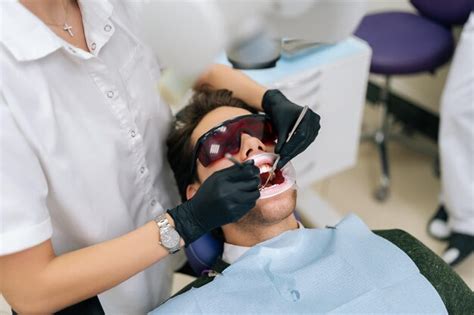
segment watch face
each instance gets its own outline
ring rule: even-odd
[[[176,230],[172,229],[167,230],[167,231],[160,234],[160,240],[163,246],[169,249],[175,248],[179,245],[180,237]]]

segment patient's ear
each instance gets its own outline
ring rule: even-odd
[[[195,183],[192,184],[187,186],[186,191],[186,196],[187,200],[191,199],[195,194],[199,188],[201,184]]]

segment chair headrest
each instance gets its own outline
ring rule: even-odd
[[[212,233],[207,233],[189,245],[185,250],[186,255],[188,259],[189,264],[198,277],[204,271],[211,268],[217,260],[218,257],[222,255],[223,249],[223,242],[212,235]]]

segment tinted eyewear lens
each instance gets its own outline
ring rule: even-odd
[[[277,138],[270,121],[265,115],[251,115],[241,116],[225,122],[209,131],[199,139],[195,148],[195,154],[193,162],[197,159],[206,167],[215,162],[225,157],[225,153],[235,154],[239,152],[241,144],[241,135],[244,133],[259,139],[263,143],[267,145],[274,144]]]

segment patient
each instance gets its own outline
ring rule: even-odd
[[[401,231],[379,231],[377,237],[355,216],[348,217],[333,229],[305,230],[295,218],[296,192],[291,162],[267,181],[270,167],[276,157],[272,154],[277,133],[265,117],[241,101],[232,97],[231,92],[222,90],[213,92],[202,91],[196,94],[188,106],[179,112],[168,140],[168,156],[183,200],[192,198],[201,185],[211,174],[232,165],[231,161],[225,158],[225,153],[229,153],[238,161],[242,163],[252,158],[261,170],[261,197],[254,208],[239,221],[222,227],[222,236],[225,240],[223,254],[209,275],[200,278],[154,312],[165,313],[176,312],[208,313],[221,312],[232,313],[270,311],[286,312],[285,307],[293,311],[314,312],[381,311],[402,311],[466,313],[474,310],[472,293],[457,275],[435,255],[408,234]],[[400,281],[387,290],[378,285],[366,286],[364,282],[377,283],[371,274],[374,269],[385,270],[383,277],[396,267],[389,265],[399,260],[399,265],[411,270],[410,281],[403,279],[410,274],[403,270],[393,271],[393,277],[400,276],[406,283],[405,288]],[[267,304],[260,302],[248,303],[253,296],[273,301]],[[210,304],[202,302],[201,295],[218,302]],[[410,288],[416,290],[415,299],[409,300]],[[342,257],[331,255],[344,248]],[[354,270],[359,262],[363,262],[358,271]],[[326,291],[331,292],[331,299],[324,295]],[[437,271],[433,273],[433,265],[438,266]],[[365,262],[363,256],[372,257]],[[446,279],[438,279],[441,273]],[[222,272],[223,276],[212,277]],[[376,267],[370,270],[371,263]],[[191,291],[183,293],[192,287]]]

